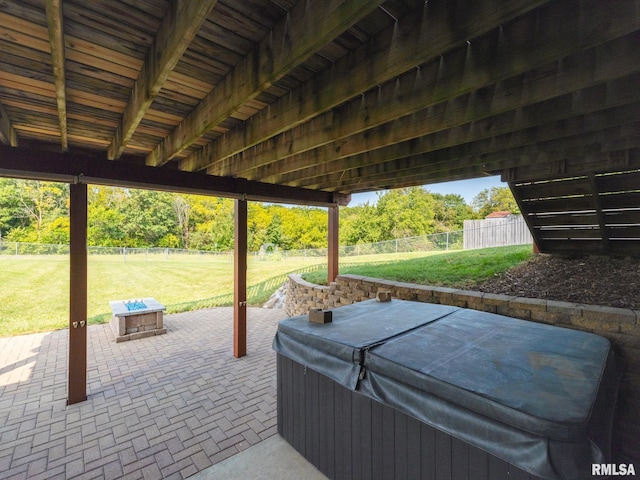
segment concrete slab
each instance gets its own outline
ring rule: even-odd
[[[191,480],[245,480],[260,479],[269,480],[273,479],[284,480],[327,480],[325,476],[305,459],[279,435],[275,435],[229,458],[190,477]]]

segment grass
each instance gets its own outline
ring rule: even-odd
[[[528,259],[532,256],[532,245],[515,246],[451,252],[436,252],[424,254],[420,257],[395,261],[381,261],[358,264],[351,263],[340,267],[340,274],[353,274],[390,280],[429,285],[433,285],[472,289],[476,285],[501,273]],[[326,267],[303,275],[304,279],[313,283],[326,284]]]
[[[233,280],[233,264],[230,256],[200,256],[176,255],[168,257],[141,254],[127,256],[91,255],[88,264],[88,316],[90,324],[106,322],[111,316],[109,301],[145,297],[153,297],[166,306],[168,313],[232,304]],[[0,256],[0,337],[66,328],[68,323],[69,281],[69,262],[67,256]],[[522,246],[469,251],[367,255],[343,258],[339,273],[349,273],[415,283],[467,287],[508,269],[531,256],[531,246]],[[307,280],[316,283],[326,283],[326,258],[316,257],[262,260],[250,256],[248,264],[248,302],[252,305],[260,305],[285,281],[289,273],[302,272]]]
[[[88,257],[88,318],[90,324],[106,322],[112,316],[108,301],[146,297],[153,297],[166,306],[168,313],[232,304],[233,282],[233,267],[232,258],[228,256],[170,256],[168,260],[164,258],[147,258],[143,255],[130,255],[124,260],[122,256],[97,255]],[[69,312],[69,262],[67,256],[0,256],[0,337],[54,330],[67,327]],[[288,273],[321,267],[322,258],[297,258],[293,260],[257,260],[249,257],[248,270],[248,302],[253,305],[263,303],[285,280]]]

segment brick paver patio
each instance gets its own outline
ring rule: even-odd
[[[248,356],[237,360],[232,354],[233,319],[231,307],[165,316],[167,334],[117,344],[108,325],[90,326],[88,330],[88,401],[66,406],[68,330],[0,339],[0,478],[31,479],[56,478],[129,478],[134,479],[185,478],[276,434],[276,401],[275,354],[271,349],[271,342],[279,320],[285,317],[283,310],[248,309]]]

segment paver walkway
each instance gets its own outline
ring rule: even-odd
[[[233,323],[231,307],[165,316],[168,334],[116,344],[108,325],[88,326],[88,401],[66,406],[68,330],[0,339],[0,478],[31,479],[56,478],[127,478],[134,479],[185,478],[277,433],[275,359],[271,344],[279,320],[285,317],[283,310],[248,309],[248,355],[238,360],[232,356]]]

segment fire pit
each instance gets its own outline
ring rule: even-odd
[[[116,339],[116,342],[120,342],[153,336],[166,333],[167,329],[163,327],[163,314],[165,307],[156,300],[152,298],[146,298],[142,299],[120,300],[109,302],[113,313],[110,325]]]

